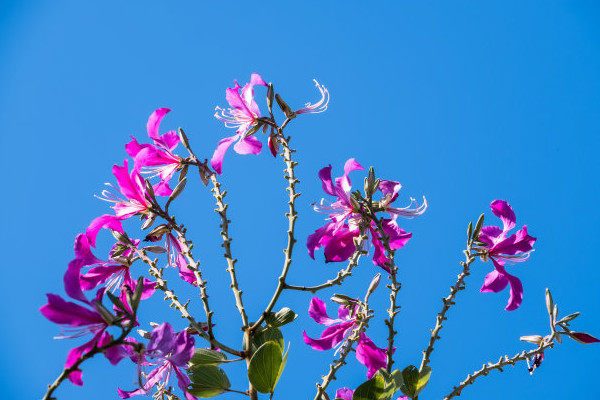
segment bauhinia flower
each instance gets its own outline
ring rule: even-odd
[[[57,338],[75,338],[90,334],[93,338],[84,344],[69,351],[65,365],[65,369],[72,367],[79,359],[83,355],[96,347],[100,347],[110,342],[112,338],[106,330],[111,323],[98,311],[104,291],[104,287],[98,290],[94,301],[90,301],[84,296],[80,284],[80,271],[83,263],[81,259],[75,259],[69,265],[64,278],[65,291],[69,297],[82,302],[84,306],[65,300],[60,296],[53,294],[47,294],[48,303],[40,308],[40,312],[48,319],[69,329],[69,335],[63,335]],[[118,350],[114,349],[110,351],[106,350],[105,355],[114,366],[123,358]],[[69,374],[68,379],[76,385],[82,385],[82,371],[78,369]]]
[[[312,339],[303,331],[304,342],[312,348],[319,351],[328,350],[338,346],[342,347],[346,345],[348,337],[354,329],[359,325],[355,315],[345,306],[340,306],[338,310],[338,319],[331,319],[327,314],[325,302],[315,297],[311,301],[309,308],[309,316],[318,323],[327,326],[319,339]],[[356,349],[356,356],[357,360],[368,368],[367,375],[369,379],[381,368],[386,366],[386,350],[379,348],[361,331]]]
[[[144,180],[141,176],[139,170],[133,169],[129,174],[128,160],[124,160],[124,166],[113,165],[113,173],[116,178],[120,189],[116,189],[112,184],[106,184],[122,195],[115,194],[108,190],[103,190],[101,199],[114,203],[113,208],[116,216],[119,220],[123,220],[135,215],[148,213],[152,205],[148,198]]]
[[[495,269],[486,276],[480,292],[501,292],[510,283],[510,295],[506,310],[516,310],[523,301],[523,287],[520,280],[506,271],[504,267],[506,263],[512,264],[526,261],[529,257],[536,239],[527,234],[527,225],[508,237],[508,232],[516,226],[516,216],[510,204],[503,200],[494,200],[491,204],[492,212],[503,221],[503,228],[492,226],[482,226],[478,239],[485,246],[474,249],[481,254],[481,259],[485,261],[491,259]]]
[[[234,84],[234,88],[226,88],[226,98],[231,108],[225,109],[218,107],[214,117],[224,122],[226,127],[235,128],[237,133],[235,135],[223,139],[219,142],[211,160],[211,166],[217,173],[222,174],[222,163],[226,152],[233,142],[238,141],[234,146],[234,150],[239,154],[259,154],[262,148],[262,144],[255,136],[245,136],[252,125],[256,124],[257,119],[261,117],[260,110],[254,99],[254,85],[260,85],[267,86],[259,74],[253,72],[250,82],[241,87],[235,79]]]
[[[361,225],[366,225],[366,233],[370,236],[374,248],[373,263],[390,272],[387,265],[388,260],[376,223],[368,217],[364,217],[364,211],[353,197],[351,183],[349,176],[350,172],[364,169],[355,159],[349,159],[344,165],[344,175],[333,180],[331,176],[331,165],[320,170],[318,175],[322,182],[323,191],[328,194],[337,198],[336,202],[330,203],[323,199],[320,204],[315,205],[315,211],[329,214],[330,222],[318,229],[308,237],[307,244],[309,254],[314,260],[314,252],[323,246],[326,262],[334,262],[345,261],[356,251],[354,239],[360,235]],[[381,224],[384,232],[389,238],[389,245],[392,250],[396,250],[404,246],[412,235],[399,227],[396,221],[398,216],[413,217],[424,213],[427,206],[426,200],[419,206],[413,198],[410,205],[404,208],[397,208],[390,206],[398,197],[398,192],[401,187],[400,183],[392,181],[380,181],[378,189],[383,196],[379,202],[375,202],[377,212],[388,212],[392,218],[381,219]]]
[[[135,138],[126,145],[126,151],[135,160],[135,169],[139,170],[143,173],[149,174],[160,177],[160,182],[153,186],[155,194],[163,196],[168,196],[173,192],[169,185],[169,181],[177,169],[182,166],[182,158],[172,153],[181,140],[175,131],[171,131],[159,136],[159,127],[162,119],[171,110],[167,108],[159,108],[152,113],[148,120],[147,127],[148,136],[153,140],[154,144],[139,144]]]
[[[153,370],[146,374],[146,381],[141,388],[129,392],[118,389],[119,396],[124,399],[139,395],[147,395],[151,389],[156,386],[158,390],[156,397],[159,397],[162,392],[167,388],[172,372],[176,377],[178,387],[184,392],[186,399],[191,400],[196,399],[196,397],[187,392],[187,387],[190,383],[190,380],[185,372],[187,368],[187,364],[194,354],[194,338],[185,330],[176,334],[170,324],[164,323],[155,327],[151,333],[151,338],[143,356],[138,358],[138,362],[141,367],[153,367]],[[147,358],[155,359],[149,362]]]
[[[119,289],[123,293],[123,288],[128,287],[132,292],[135,291],[136,281],[132,279],[130,271],[131,265],[129,258],[132,254],[132,250],[128,249],[123,252],[117,260],[111,258],[107,261],[97,258],[92,252],[90,244],[87,235],[80,234],[76,237],[74,249],[76,258],[81,260],[84,267],[91,266],[87,273],[81,275],[81,287],[83,291],[91,290],[102,284],[106,284],[105,290]],[[156,283],[144,278],[141,299],[147,299],[154,293]],[[137,245],[140,241],[135,239],[134,244]]]

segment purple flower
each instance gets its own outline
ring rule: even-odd
[[[139,144],[135,138],[126,145],[126,151],[135,160],[135,169],[147,174],[151,174],[160,178],[160,182],[153,186],[155,194],[163,196],[168,196],[173,192],[169,185],[169,181],[177,169],[181,167],[182,158],[172,153],[180,141],[179,137],[175,131],[171,131],[159,136],[159,129],[160,123],[164,116],[172,110],[165,108],[161,108],[154,111],[148,119],[147,128],[148,135],[153,141],[155,145],[147,144]]]
[[[335,399],[348,400],[352,400],[352,395],[353,397],[354,390],[345,387],[337,390],[335,395]]]
[[[115,211],[116,216],[119,220],[123,220],[137,214],[146,214],[151,206],[145,187],[145,183],[138,170],[135,169],[129,173],[128,168],[128,160],[124,160],[124,166],[113,165],[113,171],[120,189],[116,189],[112,184],[107,184],[124,197],[124,198],[107,190],[103,190],[101,199],[114,203],[112,207]]]
[[[257,119],[261,116],[259,108],[254,99],[254,85],[260,85],[267,86],[259,74],[252,73],[250,82],[242,87],[234,80],[234,88],[226,88],[226,98],[229,104],[232,108],[226,110],[218,107],[214,117],[224,122],[226,127],[236,128],[236,135],[222,139],[218,144],[211,160],[211,166],[217,173],[222,174],[222,163],[226,152],[233,142],[238,140],[233,149],[239,154],[259,154],[262,148],[262,144],[255,136],[244,136],[250,127],[255,124]]]
[[[309,316],[318,323],[327,327],[322,333],[320,338],[316,339],[311,338],[303,331],[304,342],[316,350],[322,351],[331,349],[339,345],[344,346],[350,333],[359,325],[356,319],[345,306],[338,307],[338,319],[332,319],[327,315],[325,302],[315,297],[311,299],[309,310]],[[386,366],[386,350],[379,348],[361,331],[356,350],[356,357],[359,362],[368,368],[367,375],[369,379],[381,368]]]
[[[306,102],[305,107],[295,111],[294,114],[316,113],[320,113],[326,111],[328,106],[329,98],[329,93],[325,86],[321,85],[314,79],[315,84],[321,95],[321,99],[315,104],[307,103]]]
[[[492,226],[486,226],[482,228],[478,238],[479,241],[485,243],[484,247],[476,248],[476,251],[481,252],[483,261],[492,260],[495,269],[486,276],[480,292],[501,292],[510,282],[510,296],[506,310],[516,310],[523,300],[523,289],[521,281],[516,277],[506,272],[504,266],[507,262],[511,264],[526,261],[533,250],[533,245],[537,239],[528,235],[526,225],[514,234],[507,237],[509,231],[516,226],[516,216],[509,203],[503,200],[496,200],[491,203],[492,212],[503,221],[503,228]]]
[[[331,165],[320,170],[318,175],[322,182],[323,191],[328,194],[337,198],[336,202],[330,203],[323,199],[320,204],[315,205],[315,211],[329,214],[330,222],[318,229],[307,238],[307,247],[310,255],[314,260],[314,252],[319,248],[324,247],[325,262],[337,262],[347,260],[355,251],[354,239],[360,235],[360,226],[364,221],[357,202],[353,202],[351,190],[352,190],[349,172],[365,169],[355,160],[350,158],[344,165],[344,175],[333,180],[331,176]],[[390,206],[398,197],[398,192],[402,186],[397,182],[391,181],[381,181],[378,188],[383,196],[378,203],[378,211],[388,212],[391,218],[381,220],[383,230],[390,238],[389,242],[391,249],[395,250],[403,247],[412,235],[401,229],[396,222],[397,216],[410,217],[421,215],[426,210],[427,204],[425,200],[420,207],[413,198],[410,205],[405,208],[397,208]],[[375,222],[368,220],[367,231],[374,247],[373,263],[389,272],[387,265],[388,260]]]
[[[81,259],[75,259],[69,265],[64,277],[65,292],[68,296],[85,304],[84,306],[65,300],[60,296],[47,293],[48,303],[40,308],[40,312],[48,319],[69,329],[69,336],[62,335],[58,338],[76,338],[89,334],[93,337],[86,343],[69,351],[65,365],[65,369],[73,366],[79,359],[83,355],[96,347],[106,344],[113,340],[106,330],[109,324],[97,310],[98,305],[85,297],[80,286],[80,271],[83,263]],[[82,385],[82,370],[76,370],[69,374],[68,379],[76,385]],[[107,351],[105,355],[113,365],[117,364],[121,358],[116,351]],[[104,287],[97,291],[95,300],[101,303]]]
[[[167,387],[172,373],[174,372],[177,379],[177,385],[184,392],[186,399],[192,400],[197,398],[187,392],[187,386],[191,383],[185,371],[187,368],[187,363],[192,357],[194,353],[194,338],[185,330],[176,334],[170,324],[164,323],[155,327],[151,333],[151,337],[144,355],[138,359],[139,366],[153,367],[152,371],[146,374],[146,381],[141,388],[129,392],[118,389],[119,396],[124,399],[139,395],[146,395],[154,386],[159,385],[158,390],[158,396]],[[147,357],[156,360],[148,362]]]

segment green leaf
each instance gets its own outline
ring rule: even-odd
[[[278,328],[268,328],[256,333],[252,338],[250,349],[252,354],[261,346],[265,343],[269,341],[274,341],[279,344],[283,352],[284,345],[284,340],[283,336],[281,332]]]
[[[275,313],[271,312],[265,316],[265,320],[266,324],[272,328],[276,328],[287,324],[293,321],[297,318],[297,314],[290,309],[285,307],[279,311]]]
[[[369,380],[363,383],[355,390],[353,395],[352,400],[381,400],[387,398],[386,387],[386,383],[384,377],[380,375],[376,375]]]
[[[198,365],[192,367],[188,370],[188,374],[192,383],[187,388],[189,393],[200,398],[207,398],[216,396],[224,392],[230,388],[231,384],[224,371],[220,368],[214,365]]]
[[[250,382],[258,392],[265,393],[273,393],[282,369],[283,357],[282,347],[276,341],[268,341],[259,347],[252,357],[248,366],[248,377]]]
[[[417,395],[423,390],[428,383],[432,372],[430,367],[426,365],[419,373],[416,392]]]
[[[189,362],[193,365],[218,365],[228,359],[224,353],[208,349],[198,348],[194,350],[194,355]]]
[[[398,369],[394,370],[391,374],[387,372],[383,367],[380,370],[376,372],[375,376],[383,376],[385,383],[385,388],[381,400],[391,400],[394,394],[399,390],[403,383],[402,374]]]
[[[429,381],[431,373],[431,367],[426,367],[420,372],[416,367],[411,365],[405,368],[402,372],[402,377],[404,382],[400,388],[403,393],[407,396],[411,398],[415,398],[425,387]]]

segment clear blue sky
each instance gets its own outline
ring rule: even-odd
[[[311,260],[304,249],[305,238],[323,223],[323,216],[312,212],[310,204],[322,197],[317,171],[330,162],[338,172],[347,158],[354,157],[365,166],[373,165],[381,177],[402,181],[401,201],[426,194],[430,207],[423,217],[401,223],[415,235],[398,256],[402,283],[396,365],[418,364],[441,303],[460,268],[467,223],[488,209],[492,199],[506,199],[514,206],[519,227],[525,223],[538,239],[531,260],[509,269],[524,282],[525,300],[516,312],[503,311],[509,293],[479,294],[479,289],[492,264],[477,263],[446,324],[432,358],[433,378],[422,399],[439,399],[481,364],[531,347],[518,341],[520,335],[548,333],[543,291],[550,286],[561,313],[582,312],[574,327],[600,336],[599,214],[600,78],[600,7],[596,1],[431,1],[333,2],[61,1],[5,1],[0,12],[0,165],[3,175],[0,226],[3,277],[0,381],[5,398],[40,399],[46,387],[60,372],[68,349],[81,342],[52,340],[60,330],[37,312],[48,292],[63,294],[62,276],[72,253],[73,238],[96,216],[108,211],[107,204],[94,198],[112,178],[111,167],[125,158],[124,145],[132,134],[143,140],[147,116],[158,107],[173,108],[162,129],[185,128],[199,156],[210,157],[219,139],[234,134],[212,116],[215,105],[225,106],[224,91],[235,78],[245,82],[253,71],[263,74],[294,108],[318,97],[311,79],[318,78],[332,93],[329,112],[297,119],[289,128],[299,162],[300,189],[297,258],[289,277],[293,284],[315,284],[335,275],[337,265]],[[239,278],[250,313],[257,317],[275,286],[285,240],[283,164],[265,152],[259,156],[226,155],[223,181],[229,194],[234,256],[239,259]],[[585,346],[569,341],[548,352],[543,366],[530,377],[524,364],[492,374],[464,392],[463,399],[600,399],[597,367],[600,345]],[[192,177],[184,198],[173,208],[194,240],[217,315],[215,328],[227,343],[237,340],[237,315],[227,281],[212,195]],[[314,397],[314,384],[326,371],[333,352],[313,352],[301,341],[302,326],[314,337],[322,330],[306,316],[310,295],[287,292],[281,300],[301,315],[296,322],[283,330],[292,352],[275,398],[305,399]],[[84,388],[66,384],[56,393],[60,399],[117,399],[116,386],[132,390],[136,367],[127,361],[115,368],[100,358],[84,364]],[[168,318],[180,329],[183,322],[156,295],[142,315],[145,320]],[[343,292],[359,296],[377,268],[365,260]],[[379,310],[370,334],[380,346],[386,336],[383,321],[387,295],[381,288],[372,298]],[[332,387],[354,386],[363,381],[365,369],[353,360]],[[193,297],[194,310],[202,314],[195,290],[181,290],[181,298]],[[239,389],[241,368],[230,368],[234,388]]]

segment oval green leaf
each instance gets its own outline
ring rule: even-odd
[[[252,357],[248,366],[248,377],[250,382],[258,392],[265,393],[273,393],[281,372],[282,371],[283,357],[282,347],[276,341],[267,341],[258,348]]]
[[[188,371],[188,375],[192,383],[187,388],[189,393],[197,397],[204,398],[208,398],[216,396],[224,392],[230,388],[231,384],[224,371],[220,368],[214,365],[199,365],[191,367]]]
[[[194,350],[194,355],[189,362],[193,365],[218,365],[227,360],[227,358],[224,353],[208,349],[198,348]]]
[[[352,400],[382,400],[387,398],[386,393],[386,385],[384,377],[380,375],[375,375],[374,377],[358,386],[353,395]]]

